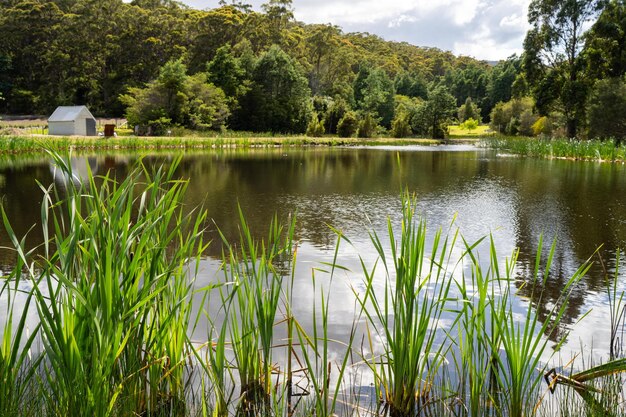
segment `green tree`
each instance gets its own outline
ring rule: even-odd
[[[410,136],[412,132],[410,123],[411,115],[405,112],[400,112],[395,114],[396,115],[392,123],[391,135],[396,138],[404,138]]]
[[[613,138],[619,143],[623,141],[626,136],[626,84],[622,78],[612,78],[603,80],[597,81],[590,95],[588,116],[589,120],[589,137],[598,138],[604,139]]]
[[[542,81],[551,77],[556,88],[555,95],[565,116],[568,137],[576,137],[579,123],[584,120],[584,115],[586,96],[586,84],[580,54],[583,43],[583,33],[587,23],[594,19],[601,5],[601,0],[534,0],[530,3],[528,17],[532,28],[528,31],[524,43],[524,68],[531,84],[539,86],[535,90],[536,95],[541,94]],[[537,103],[546,111],[546,107],[537,95]]]
[[[250,90],[242,100],[242,112],[247,115],[248,124],[246,130],[261,131],[268,131],[280,133],[304,133],[310,118],[311,109],[310,98],[310,92],[307,81],[298,68],[297,63],[278,46],[274,45],[258,60],[253,72],[253,83]]]
[[[473,119],[478,121],[480,124],[481,118],[481,111],[476,104],[472,101],[471,97],[467,97],[467,98],[463,106],[458,109],[458,118],[461,123],[469,119]]]
[[[513,84],[521,71],[521,60],[517,55],[513,55],[505,60],[498,62],[489,75],[489,79],[486,92],[488,100],[488,106],[484,109],[488,115],[497,102],[506,102],[510,100],[513,93],[512,88]]]
[[[233,55],[231,46],[228,43],[217,50],[214,59],[207,64],[208,81],[223,90],[228,100],[231,114],[239,110],[239,100],[249,91],[251,82],[250,77],[251,75],[247,73],[240,60]]]
[[[586,71],[595,79],[620,77],[626,74],[626,0],[611,0],[607,4],[595,23],[585,35],[585,46],[583,51],[583,55],[586,62]]]
[[[486,99],[489,80],[489,66],[485,63],[479,63],[471,61],[463,67],[457,68],[450,71],[446,74],[445,82],[451,93],[456,99],[459,106],[468,97],[473,97],[479,103]]]
[[[429,135],[434,138],[443,139],[447,131],[447,127],[451,122],[457,110],[456,104],[456,100],[445,86],[440,85],[430,92],[428,101],[424,102],[416,111],[411,121],[413,130],[416,134],[423,135]]]
[[[13,87],[6,98],[7,111],[20,114],[46,113],[58,104],[56,87],[62,83],[67,69],[64,64],[65,55],[55,40],[61,37],[66,15],[55,2],[20,1],[2,8],[0,15],[0,31],[2,38],[0,45],[0,54],[10,57],[12,65],[8,72]]]
[[[11,73],[12,68],[11,59],[9,55],[0,53],[0,109],[4,108],[4,112],[6,112],[7,108],[2,106],[2,103],[5,102],[4,97],[6,97],[12,88]]]
[[[394,83],[396,94],[412,97],[418,97],[423,99],[427,99],[428,91],[428,87],[424,78],[419,73],[411,73],[404,71],[396,75]]]
[[[265,13],[270,23],[270,38],[272,43],[277,44],[281,44],[283,31],[294,17],[292,4],[292,0],[269,0],[269,2],[262,5],[262,9]]]
[[[314,94],[328,93],[332,89],[332,85],[337,81],[337,72],[342,71],[341,66],[341,61],[338,56],[341,41],[339,28],[331,25],[315,25],[307,35],[306,41],[311,67],[309,82],[311,88]]]
[[[214,59],[220,48],[226,45],[232,46],[238,43],[246,36],[248,28],[247,26],[249,15],[248,13],[233,5],[222,5],[224,6],[209,11],[203,14],[198,20],[194,38],[190,48],[190,68],[192,72],[196,72],[204,70],[208,61]]]
[[[222,90],[207,82],[206,74],[200,73],[190,77],[186,73],[186,68],[181,60],[167,62],[161,70],[159,77],[144,88],[131,88],[127,94],[121,96],[121,101],[127,106],[126,115],[130,125],[144,127],[146,133],[153,135],[162,135],[167,127],[174,126],[181,126],[201,130],[222,128],[229,114],[226,98]]]
[[[477,129],[479,125],[479,121],[472,118],[467,118],[464,122],[460,124],[460,128],[463,130],[471,131]]]
[[[307,127],[306,135],[310,137],[320,137],[324,135],[325,131],[323,120],[319,120],[317,113],[313,112],[311,116],[311,119]]]
[[[491,116],[491,121],[490,125],[491,129],[503,133],[513,135],[520,133],[528,136],[533,135],[532,125],[537,121],[538,117],[533,111],[534,105],[533,99],[529,97],[519,98],[515,98],[507,102],[500,102],[492,109]]]
[[[376,68],[369,71],[359,95],[360,99],[357,103],[359,109],[380,119],[382,125],[389,128],[394,115],[394,98],[395,94],[392,80],[387,75],[382,69]]]
[[[332,101],[328,107],[325,114],[323,119],[324,121],[326,131],[331,134],[336,134],[339,122],[350,109],[345,99],[337,95]]]

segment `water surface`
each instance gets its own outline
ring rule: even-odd
[[[439,227],[458,229],[469,242],[492,234],[502,260],[519,247],[518,275],[520,288],[516,308],[521,314],[531,305],[543,316],[557,299],[565,282],[581,264],[595,253],[595,265],[574,292],[564,320],[564,328],[573,329],[566,346],[575,351],[592,348],[601,356],[608,351],[609,327],[605,277],[615,269],[617,251],[626,241],[626,168],[622,165],[602,163],[538,160],[499,156],[494,151],[464,146],[436,147],[316,148],[227,150],[184,154],[177,175],[190,181],[185,203],[189,210],[201,204],[208,212],[212,222],[207,225],[207,238],[214,241],[201,265],[200,283],[214,282],[220,264],[221,250],[217,228],[232,242],[238,238],[238,205],[243,210],[253,232],[262,237],[275,213],[283,221],[295,213],[297,218],[298,264],[294,296],[297,315],[302,322],[310,322],[313,312],[313,268],[332,260],[337,236],[329,225],[345,234],[351,243],[340,246],[339,262],[351,270],[334,278],[332,291],[331,337],[340,338],[348,333],[354,319],[355,295],[361,283],[360,257],[370,266],[377,258],[368,233],[372,231],[385,235],[387,218],[396,226],[400,219],[402,191],[406,190],[415,196],[418,211],[427,222],[431,234]],[[18,159],[0,161],[0,192],[6,212],[18,236],[28,233],[27,244],[32,247],[42,241],[39,229],[42,192],[39,186],[68,180],[55,174],[54,167],[47,158]],[[528,287],[521,286],[521,281],[530,280],[540,234],[548,243],[557,238],[555,266],[540,303],[527,301]],[[98,174],[108,172],[123,178],[140,154],[112,154],[75,158],[78,176],[83,175],[87,164]],[[149,165],[169,164],[176,155],[159,154],[142,156]],[[14,254],[0,250],[0,266],[5,271],[12,267]],[[0,233],[0,246],[11,246],[3,229]],[[480,250],[483,261],[487,262],[487,245],[481,245]],[[317,284],[323,285],[328,278],[319,273]],[[581,323],[573,324],[591,309],[589,314]]]

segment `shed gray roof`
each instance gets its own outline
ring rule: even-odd
[[[93,115],[89,111],[86,106],[59,106],[53,113],[48,120],[50,122],[58,122],[71,121],[75,120],[79,117],[81,113],[86,112],[85,115],[93,119]]]

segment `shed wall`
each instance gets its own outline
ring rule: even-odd
[[[49,132],[50,135],[73,135],[77,134],[74,130],[74,122],[70,121],[64,122],[48,122]],[[83,125],[84,127],[84,122]]]
[[[74,133],[75,135],[86,136],[86,118],[82,115],[81,115],[74,120]]]

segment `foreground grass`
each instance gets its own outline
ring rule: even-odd
[[[590,161],[626,162],[626,144],[623,143],[619,144],[612,140],[584,140],[555,138],[551,139],[520,137],[495,137],[482,139],[481,145],[493,148],[499,151],[516,155],[533,157]]]
[[[543,390],[541,386],[547,365],[539,360],[550,354],[552,342],[543,336],[557,332],[571,293],[589,266],[585,265],[570,277],[542,323],[531,307],[522,315],[514,310],[516,252],[503,262],[490,238],[468,243],[457,231],[437,231],[431,240],[426,224],[415,217],[414,200],[404,196],[400,228],[389,222],[386,234],[371,233],[371,243],[379,259],[373,266],[363,258],[361,271],[348,271],[339,264],[340,243],[351,244],[339,231],[334,259],[311,270],[313,297],[312,328],[306,328],[292,310],[296,259],[295,218],[283,227],[274,219],[265,239],[255,239],[241,212],[239,242],[223,241],[223,278],[204,289],[195,285],[198,261],[206,248],[202,233],[207,213],[182,207],[186,183],[174,177],[174,169],[152,171],[140,163],[121,183],[108,176],[75,181],[69,163],[52,154],[69,181],[63,186],[42,187],[41,218],[45,256],[35,259],[13,231],[3,211],[3,222],[15,249],[17,265],[0,287],[8,319],[0,331],[0,416],[309,416],[358,415],[398,417],[422,416],[509,416],[550,415],[550,411],[536,408]],[[562,406],[571,415],[624,415],[619,373],[626,370],[625,361],[614,355],[604,364],[552,380],[572,396]],[[330,309],[333,276],[339,271],[343,274],[360,273],[364,283],[353,291],[356,301],[352,331],[341,341],[332,340]],[[362,403],[356,390],[344,376],[353,375],[360,366],[373,375],[374,401]],[[524,285],[544,289],[550,274],[554,245],[544,262],[540,240],[535,269]],[[617,291],[617,273],[608,291],[616,334],[623,324],[624,295]],[[209,324],[203,341],[192,342],[189,337],[203,315]],[[476,247],[489,244],[488,265],[479,262]],[[26,317],[30,305],[40,321],[29,330]],[[341,346],[338,357],[330,354],[329,345]],[[286,359],[277,363],[278,350],[284,352]],[[287,337],[276,341],[279,327]],[[354,393],[339,401],[339,392]],[[533,291],[533,299],[543,296]]]
[[[382,138],[363,139],[355,138],[322,137],[318,138],[302,136],[270,137],[242,137],[238,136],[216,137],[122,137],[112,138],[92,137],[12,136],[0,136],[0,153],[8,154],[15,153],[42,153],[43,147],[60,152],[64,152],[70,149],[79,150],[129,150],[152,149],[208,149],[230,147],[278,147],[301,146],[369,146],[392,145],[437,145],[440,141],[429,139],[404,139]]]

